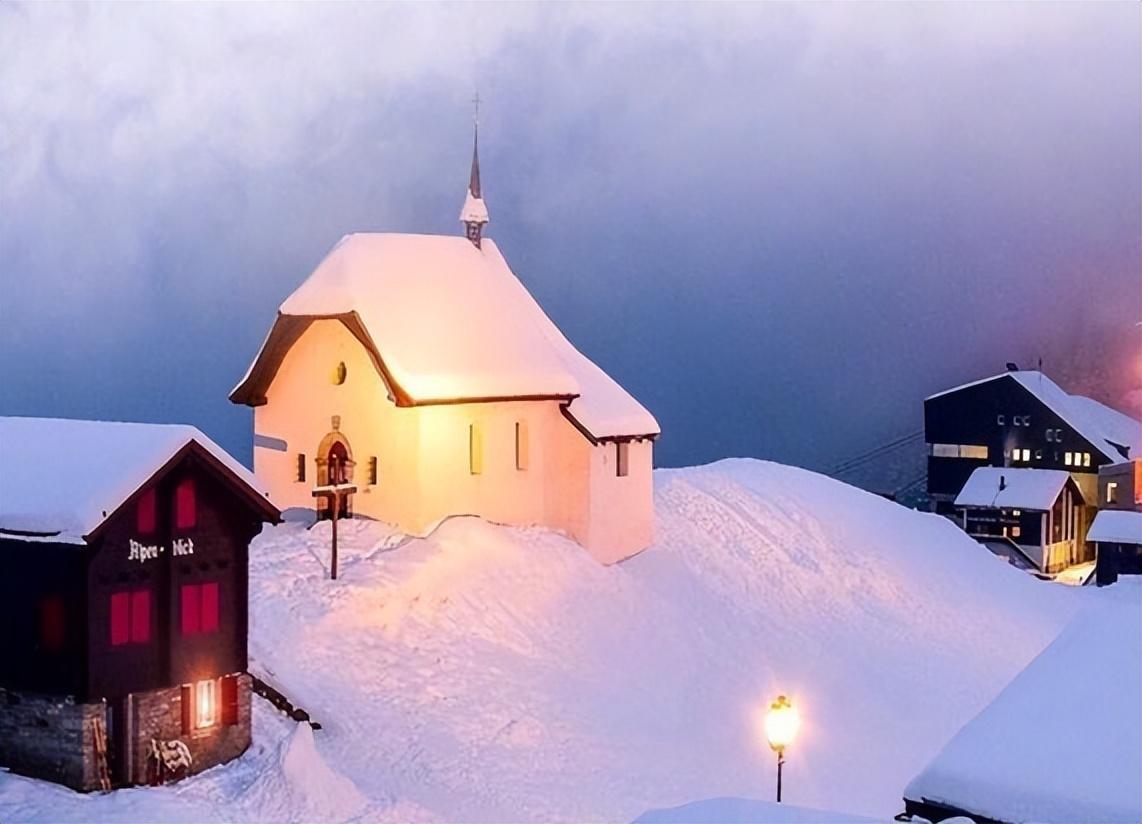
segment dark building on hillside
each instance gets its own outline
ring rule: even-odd
[[[1089,540],[1095,544],[1097,550],[1096,581],[1099,585],[1114,583],[1120,574],[1142,575],[1142,459],[1136,458],[1129,462],[1105,466],[1100,469],[1098,499],[1099,510],[1095,517],[1088,535]]]
[[[1040,371],[1010,371],[925,398],[925,438],[929,446],[927,490],[935,511],[954,518],[964,529],[1015,564],[1047,574],[1094,559],[1094,548],[1086,536],[1096,509],[1099,468],[1125,460],[1142,450],[1142,423],[1087,397],[1068,394]]]
[[[280,518],[249,472],[193,427],[24,418],[0,418],[0,560],[5,566],[0,585],[0,766],[84,790],[155,782],[203,770],[241,754],[250,743],[250,680],[247,668],[247,546],[264,524]]]

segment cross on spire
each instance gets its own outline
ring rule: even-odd
[[[474,111],[473,117],[474,131],[473,151],[469,185],[460,217],[461,222],[465,225],[465,235],[479,249],[481,244],[483,226],[488,222],[488,213],[482,197],[478,153],[478,119],[480,98],[477,90],[472,100]]]

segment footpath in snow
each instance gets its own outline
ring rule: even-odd
[[[651,549],[615,567],[601,567],[573,542],[547,531],[503,528],[469,518],[449,520],[427,539],[402,540],[380,523],[344,522],[341,579],[327,581],[328,529],[288,523],[265,531],[251,549],[251,668],[323,723],[314,734],[260,708],[255,717],[255,746],[243,759],[172,787],[85,797],[27,779],[0,775],[0,820],[218,820],[631,821],[645,812],[717,797],[771,798],[775,765],[760,728],[761,712],[778,692],[788,694],[802,711],[803,725],[785,769],[785,800],[791,805],[891,820],[907,783],[1057,635],[1077,608],[1102,593],[1044,583],[1004,565],[941,517],[912,511],[808,471],[752,460],[730,460],[699,468],[656,471],[657,542]]]

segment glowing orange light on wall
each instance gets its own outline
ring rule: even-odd
[[[195,686],[196,708],[196,728],[206,728],[211,726],[215,723],[217,716],[217,707],[216,684],[214,680],[199,681]]]

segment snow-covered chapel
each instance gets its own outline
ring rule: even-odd
[[[489,216],[481,191],[477,141],[474,145],[470,181],[460,216],[466,236],[360,233],[344,236],[285,302],[252,365],[229,399],[254,407],[254,469],[279,507],[314,507],[314,488],[342,482],[355,485],[347,509],[419,534],[449,515],[476,515],[500,524],[545,526],[569,534],[602,563],[612,563],[641,551],[653,540],[652,451],[660,426],[645,408],[566,339],[511,270],[495,243],[483,235]]]

